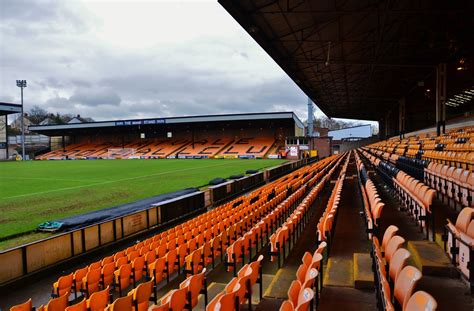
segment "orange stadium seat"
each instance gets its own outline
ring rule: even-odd
[[[65,294],[62,296],[60,296],[56,298],[50,299],[45,308],[46,310],[47,311],[64,311],[68,306],[68,298],[69,294]]]
[[[395,281],[397,278],[399,273],[407,264],[407,262],[411,256],[411,255],[408,250],[404,249],[405,248],[400,248],[395,251],[395,252],[392,257],[389,268],[389,272],[388,274],[390,278],[390,280]]]
[[[135,308],[134,310],[137,311],[144,311],[148,310],[150,298],[152,294],[154,281],[152,278],[151,280],[140,284],[135,288],[128,293],[128,296],[132,296],[133,298],[133,304]]]
[[[421,291],[417,291],[411,296],[406,305],[406,310],[409,311],[433,311],[437,309],[437,303],[435,299],[429,294],[427,292]]]
[[[132,295],[128,295],[126,296],[117,298],[117,299],[113,301],[113,303],[108,306],[106,310],[109,311],[132,311],[134,306],[133,305],[133,299]]]
[[[109,293],[109,287],[108,287],[103,290],[93,293],[87,300],[87,309],[90,311],[103,311],[107,306],[110,301],[111,303],[111,297]]]
[[[65,310],[68,311],[88,311],[87,307],[87,303],[85,297],[84,299],[77,303],[66,308]]]
[[[416,268],[412,266],[407,266],[401,270],[395,282],[394,293],[395,300],[401,305],[403,309],[406,309],[406,306],[413,292],[416,285],[421,278],[421,272]]]
[[[31,298],[24,302],[24,303],[13,306],[10,309],[10,311],[32,311],[33,309],[32,299]]]
[[[91,294],[98,291],[100,286],[101,278],[101,270],[102,269],[98,268],[94,270],[90,270],[83,279],[82,285],[83,289],[83,290],[86,294],[86,297],[90,297]]]
[[[119,267],[114,273],[115,277],[115,283],[117,286],[116,288],[119,292],[120,296],[122,296],[122,291],[130,286],[132,277],[132,268],[131,264],[124,264]]]
[[[70,293],[73,287],[73,275],[71,272],[71,274],[63,276],[61,276],[58,280],[58,281],[53,284],[53,288],[52,297],[58,297],[63,295],[67,293],[68,294]]]

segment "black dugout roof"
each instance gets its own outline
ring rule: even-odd
[[[329,116],[334,117],[379,120],[390,107],[416,87],[417,83],[436,74],[436,66],[443,61],[454,66],[462,59],[472,66],[474,39],[474,1],[408,0],[277,0],[218,0],[221,4],[322,110]],[[465,81],[451,81],[457,78],[448,76],[448,84],[463,88]],[[456,91],[450,87],[449,91]]]

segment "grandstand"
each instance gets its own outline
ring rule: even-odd
[[[285,150],[285,137],[303,134],[304,125],[294,113],[279,112],[281,113],[265,113],[180,117],[153,119],[109,121],[55,125],[31,126],[30,130],[50,137],[50,151],[36,156],[38,160],[82,159],[137,158],[145,159],[168,158],[259,158],[276,157],[280,150]],[[120,149],[127,150],[119,153]]]
[[[310,1],[219,0],[222,5],[323,111],[332,117],[348,117],[379,121],[380,135],[378,141],[360,140],[350,150],[319,159],[304,159],[220,184],[190,195],[199,199],[184,197],[111,222],[83,228],[55,238],[0,253],[1,307],[14,311],[39,309],[48,311],[143,310],[324,310],[474,310],[474,276],[474,181],[473,162],[474,123],[472,119],[472,105],[474,42],[466,35],[473,26],[473,3],[466,1],[439,2],[435,1]],[[166,158],[226,158],[269,157],[283,146],[285,137],[302,136],[302,127],[292,113],[277,113],[115,121],[30,128],[60,142],[58,147],[37,159],[91,159],[115,157]],[[138,227],[144,230],[126,239],[118,239]]]

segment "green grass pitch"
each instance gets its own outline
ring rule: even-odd
[[[4,238],[12,235],[30,231],[36,228],[39,223],[134,201],[148,197],[186,188],[206,185],[212,179],[218,177],[225,178],[233,174],[244,173],[249,169],[260,169],[281,164],[284,160],[264,160],[163,159],[159,160],[107,160],[85,161],[46,161],[4,162],[0,164],[0,238]],[[31,240],[31,238],[13,243],[6,241],[0,242],[0,249]]]

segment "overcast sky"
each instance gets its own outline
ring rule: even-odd
[[[15,84],[15,79],[25,79],[29,82],[25,94],[26,110],[37,104],[51,112],[80,114],[97,120],[206,114],[275,111],[295,111],[302,120],[306,119],[306,96],[284,72],[221,6],[216,1],[106,1],[44,0],[0,0],[0,101],[19,103],[19,90]]]

